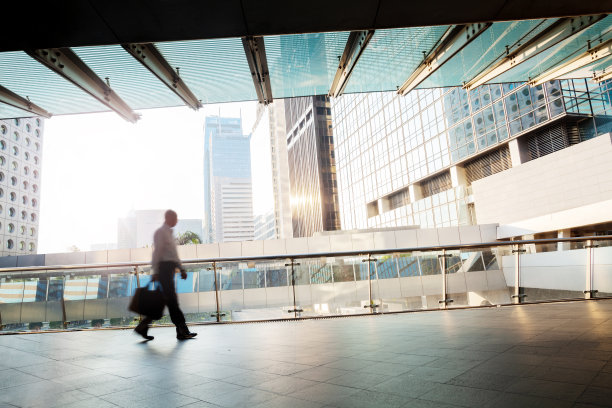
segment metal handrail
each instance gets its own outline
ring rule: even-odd
[[[450,245],[380,249],[310,253],[269,255],[245,257],[226,257],[204,258],[181,260],[181,264],[191,264],[233,262],[260,261],[314,258],[335,257],[343,257],[397,253],[426,252],[448,250],[488,248],[492,247],[535,244],[543,244],[565,242],[578,242],[612,240],[612,234],[603,236],[596,236],[540,239],[526,240],[500,241],[481,243]],[[90,269],[151,266],[151,262],[139,261],[141,262],[129,262],[88,264],[54,265],[0,268],[0,274],[40,271],[54,271]],[[100,271],[104,272],[114,272],[112,271]]]

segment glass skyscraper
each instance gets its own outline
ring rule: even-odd
[[[225,118],[213,116],[206,118],[204,129],[204,201],[205,211],[203,239],[207,242],[223,242],[253,240],[253,223],[250,152],[250,135],[244,135],[242,131],[242,123],[240,118]]]
[[[287,134],[287,145],[291,194],[291,205],[293,232],[293,237],[308,237],[317,232],[336,230],[340,229],[340,223],[335,166],[333,135],[332,131],[330,101],[326,95],[285,99],[285,111]]]
[[[598,84],[586,79],[569,79],[549,82],[539,86],[517,83],[485,85],[468,92],[460,87],[417,90],[403,97],[391,92],[344,95],[334,100],[332,105],[340,204],[343,229],[359,229],[411,225],[419,225],[424,228],[475,224],[472,198],[470,194],[472,182],[610,131],[612,113],[610,101],[612,85],[610,81]]]

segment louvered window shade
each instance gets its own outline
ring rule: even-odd
[[[441,174],[431,178],[422,182],[422,192],[424,197],[428,197],[449,189],[452,188],[452,183],[450,174],[448,171]]]
[[[465,164],[466,177],[468,184],[470,184],[475,181],[508,169],[512,167],[510,154],[507,144],[499,149],[496,150],[477,158]]]
[[[530,160],[536,159],[563,149],[569,146],[567,126],[564,122],[557,125],[538,132],[528,138],[528,145]]]

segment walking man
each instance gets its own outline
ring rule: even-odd
[[[186,324],[184,316],[178,305],[178,299],[175,288],[174,279],[175,273],[180,272],[182,279],[187,279],[187,274],[181,264],[177,251],[172,228],[177,225],[178,220],[177,213],[172,210],[165,211],[165,222],[154,234],[154,248],[152,258],[152,264],[154,273],[153,279],[158,281],[161,285],[163,296],[166,304],[168,308],[171,320],[176,327],[177,339],[182,340],[190,339],[196,336],[198,333],[190,333]],[[147,316],[141,322],[135,329],[135,332],[139,334],[147,340],[153,340],[153,336],[148,335],[149,324],[154,320]]]

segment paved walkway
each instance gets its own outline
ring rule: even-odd
[[[189,407],[436,407],[581,407],[612,406],[612,300],[521,306],[277,323],[196,326],[191,329],[200,334],[195,340],[177,342],[172,328],[151,329],[156,340],[144,344],[128,330],[0,336],[0,407]]]

